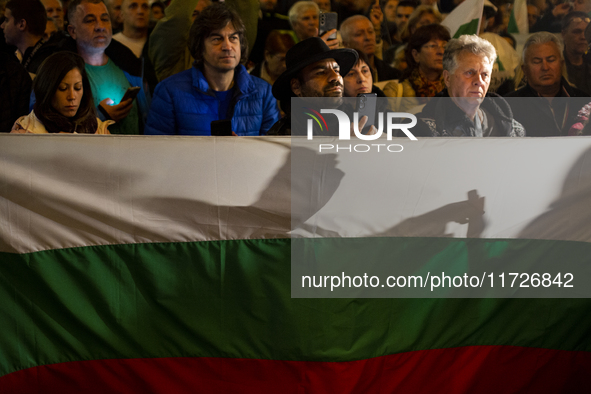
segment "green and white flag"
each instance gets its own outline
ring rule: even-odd
[[[512,10],[509,22],[508,28],[508,32],[512,34],[529,34],[529,29],[527,15],[527,0],[515,0],[514,6]]]
[[[466,0],[459,5],[445,18],[441,24],[449,29],[452,38],[456,38],[462,35],[478,34],[481,18],[483,12],[484,2],[483,0]]]

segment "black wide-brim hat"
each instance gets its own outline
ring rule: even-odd
[[[358,56],[355,50],[349,49],[337,49],[331,50],[325,42],[320,37],[311,37],[300,42],[291,48],[286,55],[286,71],[282,73],[273,85],[272,92],[275,98],[282,100],[293,96],[291,88],[291,80],[296,77],[302,69],[320,60],[333,58],[339,64],[341,76],[345,76],[349,71],[358,61]]]

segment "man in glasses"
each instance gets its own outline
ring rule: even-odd
[[[583,55],[587,52],[588,44],[584,34],[587,26],[591,20],[586,13],[579,11],[575,11],[570,13],[564,18],[563,23],[562,35],[564,43],[564,57],[569,81],[577,87],[589,94],[591,93],[591,65],[584,60]]]

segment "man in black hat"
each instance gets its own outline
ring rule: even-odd
[[[272,94],[280,101],[282,110],[288,115],[276,122],[268,134],[283,135],[291,135],[291,97],[331,97],[336,99],[333,104],[336,108],[342,100],[343,90],[343,78],[356,63],[358,59],[357,53],[351,49],[330,49],[320,37],[313,37],[301,41],[289,50],[286,55],[286,70],[276,81],[273,85]]]

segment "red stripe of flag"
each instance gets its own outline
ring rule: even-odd
[[[223,358],[193,358],[187,357],[101,360],[68,362],[30,368],[0,377],[1,392],[5,394],[28,393],[83,393],[87,394],[117,392],[122,393],[316,393],[480,393],[560,393],[591,392],[591,379],[587,376],[591,368],[591,352],[581,352],[507,346],[470,346],[457,348],[416,351],[350,362],[313,362]]]

